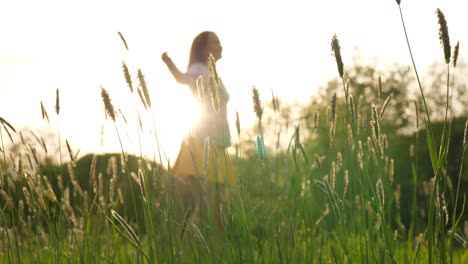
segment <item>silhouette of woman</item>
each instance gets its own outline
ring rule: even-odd
[[[192,223],[196,224],[205,223],[207,219],[206,213],[210,214],[210,209],[215,209],[214,213],[217,225],[223,229],[220,212],[221,200],[226,198],[226,184],[235,183],[231,163],[227,149],[231,144],[230,132],[227,117],[227,104],[229,100],[229,95],[221,79],[217,74],[215,64],[222,56],[222,47],[218,37],[214,32],[204,31],[197,35],[192,42],[189,61],[186,74],[180,71],[165,51],[162,55],[162,59],[178,83],[188,85],[197,103],[199,112],[199,119],[185,137],[183,141],[177,158],[172,168],[172,174],[189,182],[198,196],[201,191],[201,202],[195,197],[195,202]]]

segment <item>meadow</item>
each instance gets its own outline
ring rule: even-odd
[[[408,45],[413,74],[419,89],[419,100],[407,103],[412,107],[413,133],[401,135],[395,129],[397,100],[383,78],[375,78],[369,101],[357,96],[357,80],[349,79],[346,64],[342,61],[340,42],[335,34],[331,39],[331,48],[337,68],[336,91],[318,100],[299,119],[293,119],[278,97],[261,95],[256,88],[252,86],[252,108],[258,119],[250,131],[240,130],[241,117],[236,118],[232,160],[236,183],[228,186],[221,213],[224,229],[219,231],[213,223],[213,212],[209,212],[210,223],[202,226],[191,225],[192,209],[181,202],[184,194],[174,188],[175,180],[159,149],[157,121],[153,118],[150,90],[141,69],[130,69],[122,62],[123,78],[139,107],[134,110],[141,126],[153,128],[154,142],[140,142],[141,145],[156,146],[152,157],[129,153],[123,146],[120,153],[96,153],[78,158],[68,143],[61,138],[59,125],[55,137],[34,135],[31,141],[6,118],[0,117],[0,262],[5,263],[367,263],[468,263],[468,218],[465,212],[468,176],[464,155],[468,146],[467,118],[452,115],[452,90],[455,85],[459,43],[451,49],[446,20],[441,10],[437,10],[442,56],[446,67],[445,104],[442,108],[431,109]],[[106,87],[99,87],[109,122],[115,124],[115,132],[120,139],[125,119],[134,114],[116,111]],[[57,89],[55,111],[55,118],[60,118],[60,97]],[[49,114],[41,102],[43,118],[49,120]],[[216,103],[216,87],[212,86],[210,95]],[[435,121],[431,113],[437,111],[443,114]],[[127,49],[125,37],[119,33]],[[401,14],[400,1],[396,2]],[[208,143],[204,150],[211,151]]]

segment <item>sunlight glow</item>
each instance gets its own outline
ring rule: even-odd
[[[51,118],[51,126],[55,131],[57,124],[64,137],[83,154],[90,152],[121,151],[114,125],[104,120],[104,112],[99,90],[101,85],[107,89],[115,105],[126,117],[128,124],[119,119],[117,127],[129,152],[140,153],[136,112],[142,113],[138,96],[130,93],[122,74],[122,60],[128,63],[134,80],[136,69],[141,68],[145,74],[153,104],[154,121],[163,151],[173,163],[178,151],[181,141],[195,120],[197,111],[187,87],[177,84],[161,60],[161,53],[167,51],[180,69],[185,69],[193,36],[203,30],[212,30],[218,33],[223,47],[223,59],[219,61],[219,71],[231,96],[228,106],[228,115],[233,141],[237,141],[234,124],[236,112],[239,112],[242,128],[250,128],[255,120],[250,93],[253,85],[257,87],[263,102],[271,101],[271,92],[286,102],[306,102],[328,79],[336,77],[336,66],[331,55],[330,40],[335,32],[341,41],[343,60],[348,63],[353,55],[353,48],[357,47],[369,58],[379,56],[381,66],[391,61],[409,62],[395,1],[380,2],[371,0],[355,1],[333,0],[312,6],[306,1],[275,1],[267,3],[269,12],[264,12],[266,3],[245,1],[222,4],[212,0],[189,1],[179,0],[157,3],[146,1],[116,1],[111,3],[90,1],[68,4],[62,1],[46,0],[40,1],[9,1],[0,8],[0,25],[10,25],[0,29],[4,41],[0,42],[0,116],[13,123],[16,127],[45,125],[40,114],[39,102],[43,100]],[[466,19],[459,2],[446,0],[442,5],[437,0],[404,1],[406,12],[421,15],[408,17],[407,24],[411,36],[418,35],[412,40],[416,59],[423,66],[441,58],[434,12],[437,7],[444,9],[454,41],[466,42],[463,26]],[[146,143],[142,143],[142,151],[150,154],[155,151],[152,118],[142,115]],[[55,89],[60,89],[62,109],[58,119],[53,116]],[[130,50],[125,49],[117,32],[123,32]],[[101,147],[101,126],[104,126],[104,141]],[[28,9],[23,6],[24,2],[28,2]]]

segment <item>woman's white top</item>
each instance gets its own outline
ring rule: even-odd
[[[221,79],[218,76],[218,86],[217,93],[218,109],[216,112],[214,105],[209,82],[210,75],[208,66],[202,63],[193,63],[188,69],[186,74],[187,82],[190,87],[191,91],[199,106],[199,119],[194,126],[192,133],[202,138],[204,141],[208,136],[217,147],[227,147],[231,145],[231,140],[229,127],[227,119],[227,104],[229,100],[229,95]]]

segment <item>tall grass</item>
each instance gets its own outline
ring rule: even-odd
[[[436,10],[441,26],[440,36],[447,65],[447,97],[443,130],[438,149],[423,89],[415,66],[423,106],[427,140],[434,177],[429,188],[427,224],[418,218],[417,190],[422,188],[423,181],[418,167],[420,140],[417,132],[412,152],[410,219],[407,227],[401,221],[401,184],[395,176],[395,162],[389,150],[392,143],[384,128],[385,119],[392,97],[381,98],[383,87],[380,79],[376,94],[379,99],[369,105],[352,96],[352,87],[347,77],[337,35],[332,36],[332,50],[344,92],[344,99],[335,93],[329,96],[328,109],[318,109],[312,115],[299,118],[291,132],[288,125],[277,122],[272,127],[264,122],[269,106],[256,87],[252,87],[252,111],[256,114],[258,123],[250,130],[241,131],[239,116],[236,112],[236,129],[238,141],[238,155],[231,158],[237,182],[226,186],[227,195],[221,206],[222,230],[217,229],[212,219],[205,224],[196,224],[190,219],[197,216],[182,189],[187,184],[173,177],[170,166],[164,169],[148,87],[141,69],[136,70],[137,88],[131,78],[132,68],[122,61],[123,78],[130,89],[130,94],[140,97],[141,105],[135,105],[134,113],[138,121],[139,145],[154,145],[159,158],[129,154],[121,142],[118,124],[126,124],[124,114],[115,110],[109,92],[101,85],[101,95],[107,116],[114,126],[121,148],[121,153],[97,154],[75,160],[69,147],[70,159],[62,161],[54,166],[40,160],[34,146],[6,120],[0,117],[0,135],[2,158],[0,165],[0,239],[0,260],[5,263],[59,263],[63,262],[80,263],[114,262],[133,263],[402,263],[467,262],[466,237],[459,222],[464,212],[457,212],[463,163],[461,163],[454,199],[446,199],[446,178],[442,172],[450,161],[447,157],[451,138],[449,65],[450,53],[445,19],[441,11]],[[141,141],[142,125],[150,122],[155,134],[154,142]],[[25,153],[18,153],[6,147],[6,137],[23,147]],[[271,132],[277,134],[276,146],[272,147],[265,143],[265,135]],[[283,110],[272,92],[272,106],[275,117]],[[451,228],[447,229],[448,202],[455,203],[451,216]],[[323,143],[323,148],[311,149],[307,144],[311,141]],[[462,157],[462,161],[468,144],[465,127]],[[141,120],[139,106],[145,110],[150,118]],[[419,104],[415,102],[417,126],[419,128]],[[291,138],[285,146],[281,146],[280,136]],[[41,102],[42,117],[48,119],[45,107]],[[396,1],[399,7],[402,23],[405,28],[400,1]],[[120,37],[128,52],[128,43],[119,31]],[[414,67],[408,35],[404,32]],[[46,149],[47,142],[36,140]],[[215,212],[212,206],[209,215]]]
[[[401,19],[411,58],[418,83],[425,111],[426,137],[431,159],[435,179],[433,188],[437,191],[432,191],[429,210],[428,221],[428,226],[426,232],[426,236],[428,240],[428,258],[429,264],[433,262],[434,255],[438,254],[438,261],[447,262],[447,258],[445,236],[444,221],[441,215],[440,211],[442,207],[441,204],[444,200],[444,190],[446,185],[445,178],[441,176],[441,170],[446,165],[447,161],[450,139],[451,123],[448,118],[450,106],[450,69],[451,49],[449,36],[447,22],[443,13],[440,9],[436,10],[439,26],[439,38],[443,49],[444,59],[447,66],[446,99],[446,104],[442,135],[440,141],[438,154],[436,150],[436,140],[430,118],[430,113],[426,101],[423,88],[420,81],[413,57],[411,48],[403,17],[400,1],[397,1]],[[456,65],[456,55],[454,58],[454,68]],[[457,218],[455,208],[453,218]],[[458,44],[455,52],[458,57]],[[450,256],[451,263],[454,261],[451,254]],[[458,200],[458,190],[455,199]],[[459,187],[460,181],[458,181],[457,191]],[[456,229],[456,224],[452,228]],[[453,237],[454,230],[451,231]],[[439,213],[436,212],[438,207]]]

